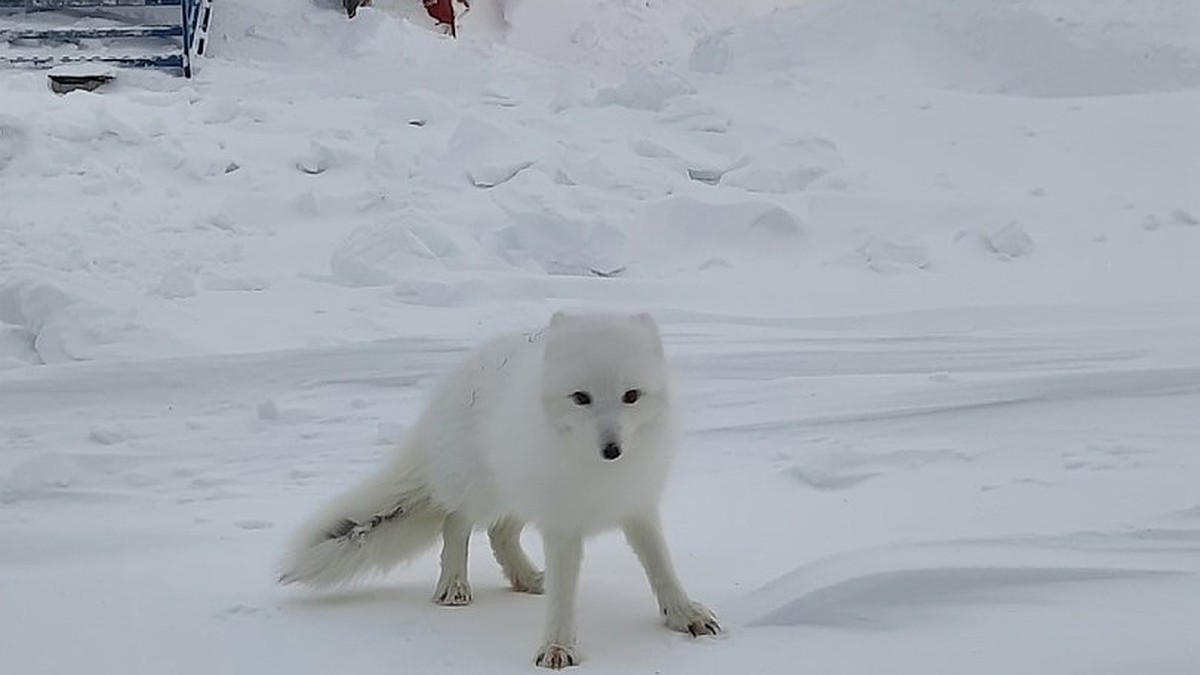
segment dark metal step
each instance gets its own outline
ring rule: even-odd
[[[103,63],[126,66],[143,67],[183,68],[183,57],[181,53],[167,54],[112,54],[26,55],[0,54],[0,62],[23,66],[45,67],[60,64],[83,63]]]
[[[113,26],[28,28],[10,29],[0,28],[0,41],[27,40],[56,40],[157,37],[166,38],[183,36],[183,30],[181,25],[162,24],[164,25],[129,25]]]
[[[182,0],[0,0],[0,8],[7,8],[33,10],[48,10],[68,8],[102,8],[125,7],[157,7],[178,6],[182,4]]]

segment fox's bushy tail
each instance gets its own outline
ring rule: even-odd
[[[435,502],[427,482],[420,457],[411,447],[405,447],[380,471],[356,487],[332,500],[300,527],[281,562],[278,580],[281,584],[299,583],[317,588],[343,585],[373,574],[382,574],[429,548],[436,540],[447,513]]]

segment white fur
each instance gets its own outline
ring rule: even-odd
[[[543,644],[535,660],[553,669],[576,664],[575,597],[584,537],[620,527],[644,567],[668,627],[693,634],[714,634],[719,629],[711,612],[688,598],[676,576],[659,526],[658,506],[672,458],[675,430],[668,370],[656,324],[649,316],[557,314],[539,333],[501,336],[483,345],[439,382],[403,448],[379,473],[322,509],[300,531],[283,564],[282,581],[328,587],[374,572],[383,572],[432,545],[440,529],[443,539],[442,568],[433,599],[442,604],[468,604],[472,598],[467,576],[467,542],[474,526],[487,526],[496,559],[516,590],[549,593]],[[543,535],[548,569],[545,580],[520,547],[519,536],[525,523],[534,524]],[[616,444],[621,454],[614,460],[603,457],[604,446]],[[581,406],[575,399],[576,392],[585,392],[590,401]],[[633,403],[622,400],[633,389],[639,394]]]

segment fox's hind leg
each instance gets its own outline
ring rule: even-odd
[[[524,523],[513,517],[504,517],[489,527],[488,533],[492,550],[505,575],[515,591],[533,594],[542,594],[544,576],[529,559],[521,545],[520,538]]]
[[[459,513],[450,513],[444,521],[442,530],[443,538],[443,546],[441,554],[441,570],[433,598],[435,603],[450,606],[460,606],[469,604],[472,600],[472,592],[468,580],[467,565],[469,540],[473,525]]]

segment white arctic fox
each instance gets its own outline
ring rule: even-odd
[[[534,661],[549,669],[576,665],[575,595],[585,536],[620,527],[643,566],[668,627],[695,635],[715,635],[720,629],[712,612],[689,598],[677,579],[659,524],[658,507],[673,452],[675,431],[668,369],[657,327],[650,315],[558,314],[539,333],[507,335],[491,340],[467,358],[438,385],[402,448],[380,471],[318,512],[300,531],[281,568],[280,583],[298,582],[318,587],[342,584],[368,573],[381,573],[424,550],[442,533],[441,571],[433,601],[446,605],[466,605],[472,600],[467,575],[468,539],[475,526],[486,526],[494,555],[515,590],[542,594],[543,577],[521,548],[519,537],[526,522],[537,527],[544,541],[548,603],[542,645]]]

